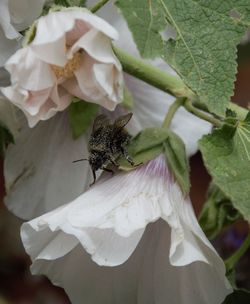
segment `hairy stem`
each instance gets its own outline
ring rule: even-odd
[[[245,253],[246,252],[250,245],[250,231],[239,249],[231,256],[225,261],[225,263],[227,271],[229,271],[234,268],[234,267],[236,264]]]
[[[194,103],[189,103],[184,106],[188,111],[201,118],[210,122],[217,127],[222,125],[219,119],[206,115],[205,113],[198,110],[199,109],[203,110],[208,112],[206,106],[197,100],[197,96],[187,87],[181,79],[175,76],[171,75],[156,67],[152,65],[147,63],[143,60],[135,57],[118,48],[114,46],[113,47],[114,52],[123,66],[123,70],[129,74],[136,77],[157,88],[178,98],[180,97],[184,97],[192,101]],[[236,112],[237,115],[240,120],[244,120],[248,112],[248,110],[241,107],[234,103],[230,102],[228,108]]]
[[[109,0],[102,0],[100,1],[94,5],[94,6],[90,8],[90,11],[93,13],[97,12],[100,8],[106,4]]]
[[[215,126],[217,127],[221,127],[223,124],[220,120],[202,111],[201,111],[192,105],[191,101],[188,100],[187,99],[183,105],[187,111],[188,111],[198,117],[209,122]]]
[[[169,108],[168,112],[166,116],[162,125],[163,128],[169,128],[172,120],[176,112],[179,108],[179,107],[183,105],[185,101],[185,98],[177,98],[172,104]]]
[[[131,75],[136,77],[157,88],[168,93],[177,97],[186,97],[190,98],[195,97],[194,93],[186,87],[182,80],[174,76],[170,75],[166,73],[160,69],[150,64],[149,64],[142,60],[131,55],[116,47],[112,47],[115,53],[122,65],[124,71]]]

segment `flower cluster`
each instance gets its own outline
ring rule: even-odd
[[[173,97],[131,76],[123,74],[121,64],[112,51],[112,42],[136,56],[139,56],[125,21],[110,4],[101,18],[82,8],[65,8],[50,12],[34,21],[41,13],[44,1],[19,1],[22,8],[32,3],[34,14],[24,15],[19,20],[15,14],[18,9],[11,0],[0,3],[0,30],[11,43],[1,62],[10,74],[10,84],[3,86],[8,80],[1,81],[1,90],[5,97],[1,97],[0,104],[5,114],[1,112],[0,119],[15,135],[15,144],[9,145],[5,156],[4,171],[7,194],[5,200],[7,207],[19,217],[30,220],[21,227],[21,236],[25,249],[32,259],[32,274],[44,274],[55,284],[64,288],[73,304],[87,303],[96,304],[132,303],[137,304],[151,303],[192,304],[220,304],[231,289],[225,275],[224,264],[200,228],[188,197],[184,196],[167,164],[165,157],[161,155],[130,172],[119,172],[111,176],[104,173],[90,189],[91,172],[87,163],[76,166],[71,162],[81,157],[88,158],[88,133],[84,134],[76,140],[72,138],[67,109],[73,96],[85,101],[98,104],[101,112],[113,111],[109,115],[114,118],[126,110],[122,107],[124,85],[134,98],[133,117],[128,125],[129,133],[134,134],[145,128],[160,126],[168,109],[173,101]],[[171,123],[171,129],[180,136],[186,146],[188,157],[197,151],[197,139],[210,130],[211,126],[180,108]],[[18,31],[31,27],[27,45],[20,47],[21,35]],[[150,63],[170,72],[174,73],[164,61],[158,59]],[[3,19],[2,7],[7,13]],[[4,54],[0,46],[0,55]]]

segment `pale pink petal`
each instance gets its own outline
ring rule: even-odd
[[[10,72],[11,76],[11,80],[13,84],[18,83],[23,89],[35,91],[46,89],[53,86],[55,82],[55,77],[53,72],[48,64],[40,60],[28,46],[17,51],[6,63],[5,68]]]

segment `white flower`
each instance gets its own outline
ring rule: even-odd
[[[174,181],[173,177],[166,167],[164,157],[160,156],[156,159],[130,173],[120,173],[110,178],[101,178],[98,183],[72,202],[27,223],[23,224],[21,231],[22,241],[27,252],[31,257],[33,263],[31,268],[32,274],[46,274],[53,283],[64,288],[74,304],[86,303],[97,304],[129,303],[133,304],[163,304],[167,303],[176,304],[220,304],[227,294],[231,292],[231,288],[225,277],[225,271],[224,264],[204,235],[197,222],[189,199],[184,197],[179,187]]]
[[[122,70],[119,62],[112,51],[111,39],[118,39],[118,34],[114,28],[105,21],[87,11],[69,9],[64,11],[52,12],[37,20],[35,38],[29,45],[17,51],[5,64],[5,68],[10,72],[12,85],[2,89],[3,94],[22,110],[27,117],[30,127],[34,126],[40,120],[46,120],[52,117],[59,111],[63,111],[71,103],[72,95],[90,102],[97,103],[110,110],[114,110],[115,106],[122,101]]]
[[[20,45],[20,41],[21,35],[18,31],[22,31],[31,25],[31,24],[41,13],[45,0],[1,0],[0,3],[0,67],[4,65],[5,61],[15,52]]]
[[[40,215],[74,199],[87,188],[92,180],[88,164],[84,162],[80,164],[72,164],[73,159],[88,158],[87,143],[87,136],[80,137],[75,143],[72,139],[66,113],[53,118],[47,122],[41,122],[31,130],[25,125],[18,141],[7,149],[4,168],[5,182],[7,186],[7,194],[5,201],[8,208],[18,216],[25,219],[30,219]],[[131,76],[126,75],[125,80],[134,98],[133,118],[127,126],[132,135],[149,126],[160,126],[174,98],[167,94]],[[189,156],[197,151],[197,140],[211,129],[211,125],[197,118],[181,108],[176,114],[170,128],[181,137],[186,145],[187,152]],[[138,56],[132,37],[123,19],[108,5],[107,10],[112,16],[109,20],[118,30],[121,38],[117,45]],[[159,65],[164,69],[171,69],[164,63],[158,60],[153,63]],[[27,168],[33,174],[26,174]],[[114,114],[119,115],[118,107]],[[61,178],[62,173],[65,178]]]

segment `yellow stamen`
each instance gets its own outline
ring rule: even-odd
[[[51,67],[57,78],[62,78],[60,77],[69,78],[73,77],[75,71],[79,68],[81,59],[81,54],[80,52],[76,52],[73,57],[72,59],[68,60],[65,66],[63,67],[62,67],[55,65],[51,65]]]

